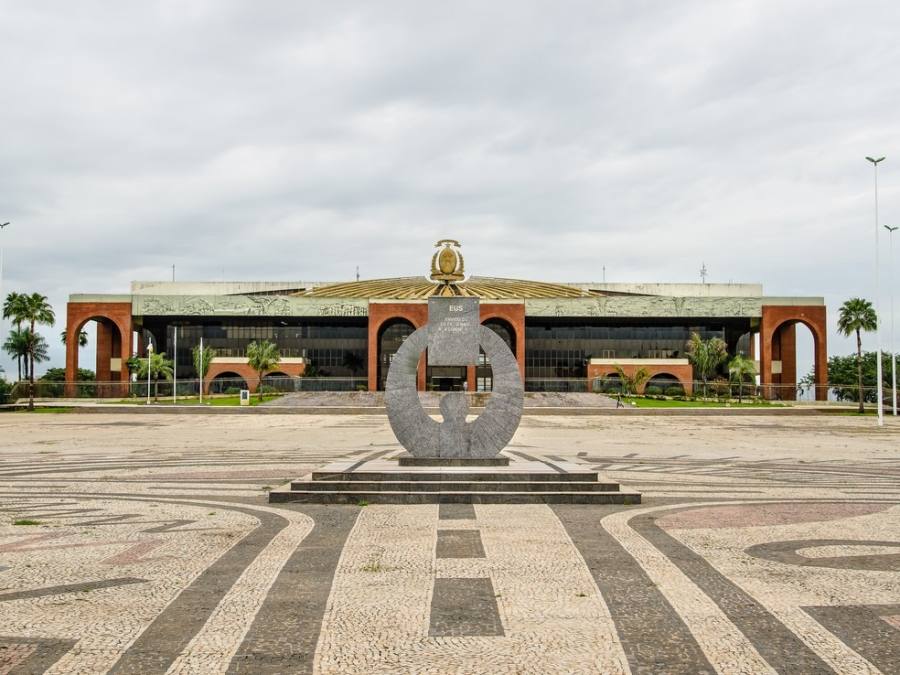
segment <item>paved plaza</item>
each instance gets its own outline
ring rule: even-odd
[[[548,463],[576,462],[643,494],[641,505],[334,505],[268,504],[267,491],[336,459],[390,458],[401,452],[384,415],[26,414],[0,414],[0,673],[538,673],[900,673],[900,424],[839,415],[695,416],[526,416],[506,452],[520,452]]]

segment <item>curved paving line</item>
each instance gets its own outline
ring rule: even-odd
[[[213,611],[249,563],[255,559],[276,534],[289,524],[287,519],[271,513],[236,504],[228,507],[258,519],[260,524],[226,551],[176,596],[174,600],[148,625],[108,672],[118,674],[164,673],[208,620]],[[124,495],[102,495],[92,494],[69,494],[65,496],[83,499],[104,500],[145,501],[222,508],[222,504],[190,500],[143,498]],[[15,496],[28,496],[20,493]]]
[[[804,642],[751,596],[717,570],[701,556],[658,526],[655,520],[660,516],[687,509],[704,508],[703,506],[683,506],[643,515],[637,515],[629,521],[629,525],[662,553],[717,605],[727,617],[746,637],[763,658],[779,673],[834,673],[833,669],[826,663]]]
[[[610,533],[600,525],[601,517],[626,507],[599,510],[591,505],[550,505],[575,545],[592,575],[609,609],[630,667],[634,673],[664,673],[668,675],[690,675],[716,672],[685,623],[639,564]]]
[[[228,673],[311,673],[322,621],[338,561],[345,542],[360,512],[358,507],[312,505],[292,505],[292,509],[312,518],[315,526],[290,557],[276,578],[229,668]],[[212,613],[246,567],[288,523],[285,518],[236,503],[225,507],[259,518],[260,525],[224,553],[177,596],[138,637],[108,672],[113,673],[165,673],[207,621]],[[172,499],[91,493],[65,495],[83,499],[141,501],[223,508],[221,500],[213,503],[176,497]],[[17,493],[22,498],[30,495]]]
[[[232,674],[243,673],[263,674],[276,673],[312,673],[316,648],[337,565],[346,540],[361,511],[358,507],[326,505],[296,505],[296,510],[312,518],[315,526],[290,557],[273,584],[227,671]]]

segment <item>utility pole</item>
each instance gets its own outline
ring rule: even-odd
[[[705,262],[703,262],[700,271],[701,280],[703,284],[706,284],[706,279],[708,272]]]
[[[356,280],[357,282],[360,280],[359,267],[360,266],[356,266]]]
[[[892,374],[892,414],[896,417],[898,413],[897,408],[897,385],[896,362],[895,322],[894,275],[894,266],[893,235],[900,227],[884,225],[884,227],[889,233],[889,270],[890,306],[890,347]]]
[[[176,267],[174,263],[172,266],[172,281],[174,284],[175,280],[175,269]]]
[[[881,326],[880,296],[879,249],[879,237],[878,194],[878,164],[883,161],[886,157],[875,158],[866,156],[866,160],[873,164],[874,172],[875,206],[875,300],[876,322],[876,337],[877,345],[876,360],[877,422],[878,426],[883,426],[883,381]],[[860,396],[864,395],[860,391]]]
[[[3,292],[3,251],[2,238],[0,238],[0,305],[4,301]],[[0,223],[0,232],[1,234],[10,223],[9,222]],[[2,319],[0,319],[0,345],[3,341]]]

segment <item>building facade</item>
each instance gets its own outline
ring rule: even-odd
[[[88,321],[97,321],[97,382],[129,383],[128,358],[145,355],[148,343],[176,360],[179,378],[193,378],[192,350],[201,340],[216,352],[206,379],[207,390],[219,381],[241,380],[251,389],[258,387],[257,376],[246,363],[246,346],[255,339],[276,342],[282,358],[274,377],[315,379],[322,388],[383,390],[391,359],[407,335],[427,322],[427,298],[437,296],[479,297],[482,323],[499,334],[515,354],[528,391],[590,391],[622,372],[630,376],[643,367],[652,377],[645,386],[680,387],[689,393],[695,378],[684,351],[691,334],[723,338],[730,354],[742,353],[757,360],[763,394],[771,399],[796,397],[796,325],[808,326],[814,340],[816,398],[827,398],[826,308],[821,297],[766,297],[758,284],[673,284],[553,283],[487,277],[465,277],[457,242],[444,240],[433,258],[431,277],[407,277],[336,283],[296,282],[133,282],[129,295],[71,295],[67,307],[67,380],[75,381],[78,365],[77,335]],[[490,367],[483,355],[480,363],[457,367],[426,367],[423,356],[418,378],[420,389],[490,391]]]

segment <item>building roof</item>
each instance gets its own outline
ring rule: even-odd
[[[432,297],[475,297],[486,300],[554,298],[588,298],[603,295],[599,292],[564,284],[512,279],[473,276],[468,279],[451,283],[430,280],[424,277],[403,277],[328,284],[301,291],[296,294],[308,297],[333,298],[398,299],[402,300],[425,299]]]

